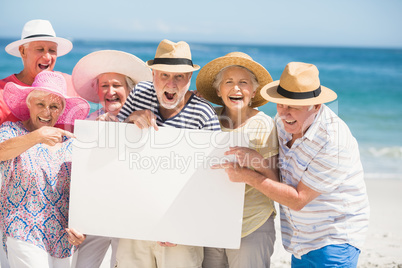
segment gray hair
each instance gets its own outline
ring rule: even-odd
[[[254,93],[259,86],[259,83],[256,76],[255,75],[252,71],[245,67],[240,65],[231,65],[223,68],[222,68],[216,76],[213,82],[213,87],[217,90],[219,91],[220,85],[222,82],[224,72],[228,69],[232,67],[237,67],[245,70],[250,74],[252,83],[253,85],[253,91]]]
[[[132,79],[128,76],[125,76],[125,80],[128,91],[131,92],[133,90],[137,83]],[[98,77],[99,75],[93,79],[92,83],[91,83],[93,87],[96,91],[97,93],[98,89],[99,83]]]
[[[26,104],[29,109],[30,107],[30,102],[31,98],[43,97],[47,97],[48,95],[55,94],[50,92],[39,90],[32,90],[27,96],[26,100]],[[62,110],[60,114],[60,115],[63,114],[66,106],[66,103],[65,98],[62,97]]]

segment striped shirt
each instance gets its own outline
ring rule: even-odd
[[[155,90],[152,82],[141,82],[136,85],[135,89],[131,91],[125,103],[119,112],[118,117],[120,121],[124,121],[132,112],[140,110],[149,110],[156,115],[156,121],[158,126],[169,127],[193,129],[200,129],[216,131],[220,129],[219,121],[215,111],[211,105],[205,100],[193,94],[180,112],[175,116],[166,119],[161,116],[159,109],[159,104]]]
[[[283,124],[279,117],[275,118],[277,126],[279,142],[279,160],[282,182],[296,187],[301,180],[305,185],[321,194],[299,211],[295,211],[281,204],[281,219],[282,237],[284,248],[298,258],[311,251],[332,244],[340,244],[347,243],[355,247],[360,248],[364,242],[366,233],[368,229],[369,211],[369,206],[357,142],[344,122],[326,106],[323,104],[313,123],[302,138],[297,139],[290,149],[286,146],[292,136],[284,130]]]

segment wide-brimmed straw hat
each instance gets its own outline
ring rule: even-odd
[[[17,57],[21,57],[19,50],[19,47],[23,44],[35,41],[49,41],[57,43],[57,57],[62,56],[70,52],[73,46],[72,42],[67,39],[63,38],[57,37],[53,28],[51,24],[48,20],[42,20],[41,19],[28,21],[24,26],[21,35],[21,39],[13,42],[6,46],[5,50],[9,54]]]
[[[44,91],[59,96],[65,100],[65,109],[58,119],[57,124],[74,124],[74,119],[85,119],[90,111],[90,106],[87,101],[79,97],[69,97],[66,95],[67,89],[66,81],[62,74],[50,71],[42,71],[36,76],[32,86],[28,87],[19,85],[12,82],[7,83],[4,88],[4,99],[11,112],[18,118],[23,121],[24,121],[30,118],[30,112],[27,106],[26,101],[27,96],[33,91],[36,90]]]
[[[72,79],[76,92],[82,97],[87,100],[95,103],[99,103],[98,90],[93,82],[98,75],[105,73],[118,73],[127,76],[132,79],[135,84],[141,81],[152,81],[152,75],[151,71],[142,60],[132,54],[121,51],[111,50],[104,50],[91,53],[81,58],[75,66],[72,73]]]
[[[280,80],[272,82],[264,86],[261,90],[261,95],[267,100],[279,104],[305,106],[326,103],[334,100],[337,98],[337,94],[330,89],[321,85],[319,78],[319,71],[315,65],[301,62],[289,62],[285,68],[280,78]]]
[[[220,105],[224,105],[222,100],[217,94],[216,90],[213,86],[214,81],[218,73],[225,67],[233,65],[237,65],[245,67],[255,74],[257,79],[259,86],[256,91],[255,97],[252,99],[251,107],[258,107],[263,105],[269,102],[263,98],[260,94],[260,90],[264,85],[273,81],[268,71],[260,64],[255,61],[248,55],[244,53],[240,52],[231,52],[224,56],[213,60],[205,65],[200,71],[197,76],[196,82],[196,86],[197,90],[204,98],[213,103]]]
[[[199,65],[193,64],[189,45],[186,42],[182,41],[175,43],[171,41],[165,39],[160,42],[156,51],[155,58],[152,60],[147,61],[146,65],[155,70],[178,73],[184,73],[196,71],[201,68]]]

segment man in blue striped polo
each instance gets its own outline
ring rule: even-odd
[[[266,99],[277,104],[277,115],[275,119],[278,133],[279,145],[279,167],[281,175],[281,182],[273,181],[265,175],[234,163],[219,164],[214,168],[225,168],[231,181],[247,183],[280,204],[281,212],[281,228],[283,244],[286,250],[292,253],[292,268],[305,267],[356,267],[361,247],[364,242],[369,220],[369,206],[357,142],[344,122],[324,104],[337,98],[336,93],[320,84],[316,65],[297,62],[291,62],[286,67],[278,81],[271,82],[261,89],[261,95]],[[239,147],[231,149],[230,154],[235,154],[241,164],[253,152],[249,149]]]
[[[158,46],[154,59],[146,63],[152,69],[153,81],[145,81],[139,82],[130,94],[118,115],[119,120],[136,124],[140,128],[154,127],[157,131],[158,126],[193,129],[201,129],[215,131],[220,129],[220,124],[214,109],[207,101],[197,96],[188,90],[191,83],[192,73],[201,67],[192,63],[190,48],[188,44],[182,41],[175,43],[168,40],[162,40]],[[203,259],[203,247],[178,245],[167,242],[158,242],[124,239],[120,239],[116,259],[118,268],[133,267],[145,267],[149,268],[166,267],[197,267],[201,268]]]

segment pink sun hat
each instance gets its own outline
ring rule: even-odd
[[[18,118],[23,121],[30,119],[30,112],[27,106],[26,101],[27,96],[33,91],[36,90],[44,91],[59,96],[65,100],[65,107],[63,113],[60,115],[56,124],[68,124],[73,125],[75,119],[85,119],[90,111],[90,106],[87,101],[80,97],[68,97],[66,93],[67,91],[67,86],[65,78],[60,73],[49,71],[42,71],[36,76],[32,86],[21,86],[12,82],[7,83],[4,88],[4,99],[11,112]]]

